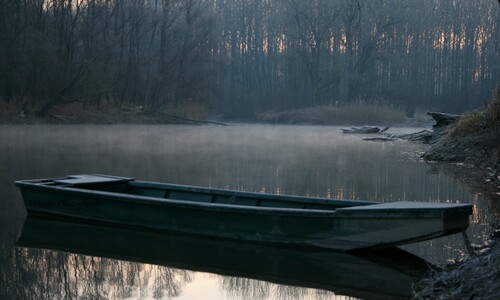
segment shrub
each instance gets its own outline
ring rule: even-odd
[[[180,104],[175,107],[170,107],[164,110],[164,112],[172,115],[184,118],[195,120],[206,120],[208,117],[208,110],[206,105],[202,103],[193,102],[189,101],[184,103]]]

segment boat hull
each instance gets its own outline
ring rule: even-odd
[[[468,218],[471,209],[470,205],[462,205],[451,207],[427,203],[423,206],[405,208],[383,205],[372,205],[331,210],[260,207],[193,202],[134,195],[126,195],[110,192],[97,192],[74,187],[55,187],[40,185],[18,183],[21,189],[27,210],[29,214],[47,215],[64,218],[78,219],[82,221],[104,223],[115,226],[132,227],[215,237],[232,240],[240,240],[258,243],[276,244],[295,247],[318,247],[345,251],[358,249],[391,247],[438,237],[462,231],[468,226]]]

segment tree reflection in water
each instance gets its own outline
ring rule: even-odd
[[[12,255],[12,269],[8,278],[4,278],[4,293],[13,299],[115,299],[151,297],[156,299],[176,297],[180,295],[184,286],[192,280],[188,271],[158,266],[69,253],[47,250],[24,248],[14,248]]]
[[[309,299],[313,300],[328,299],[358,299],[346,296],[338,296],[334,293],[329,291],[317,289],[313,289],[294,286],[274,284],[269,282],[251,279],[239,277],[227,276],[216,276],[219,280],[220,289],[225,291],[229,295],[228,299],[253,299],[257,300],[270,299],[285,299],[289,300],[296,299]]]

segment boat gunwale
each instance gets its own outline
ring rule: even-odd
[[[164,190],[174,189],[179,191],[206,194],[214,194],[228,196],[235,196],[256,198],[266,200],[274,200],[282,202],[289,202],[309,204],[320,204],[331,205],[336,209],[359,206],[363,206],[383,203],[384,202],[361,200],[353,200],[329,198],[304,196],[281,194],[274,194],[223,189],[210,188],[198,186],[194,186],[179,184],[175,184],[138,180],[130,178],[104,175],[95,175],[104,177],[121,179],[121,181],[113,182],[103,182],[102,184],[114,184],[119,182],[124,183],[132,187],[139,187],[155,189],[166,189]],[[48,183],[66,179],[68,177],[59,177],[57,178],[25,180],[19,180],[15,181],[16,186],[37,186],[73,188],[92,191],[102,191],[97,189],[85,188],[86,184],[75,184],[53,185],[48,185]],[[156,199],[169,199],[165,198],[150,196]],[[117,192],[117,194],[130,195],[127,193],[123,193]],[[101,184],[101,183],[94,182],[89,184]],[[171,199],[174,200],[181,200],[179,199]]]
[[[377,204],[381,204],[382,202],[359,200],[343,200],[339,199],[292,195],[263,193],[231,190],[227,189],[220,189],[178,184],[170,184],[157,182],[153,182],[137,180],[127,182],[128,186],[136,187],[140,187],[156,189],[168,189],[173,188],[176,190],[188,192],[207,194],[214,194],[227,196],[246,197],[256,198],[266,200],[274,200],[282,202],[288,202],[310,204],[322,204],[336,206],[335,210],[348,207],[364,206]]]
[[[210,203],[198,202],[186,200],[182,200],[127,194],[78,188],[73,186],[50,186],[21,182],[15,182],[21,189],[26,188],[38,190],[51,191],[69,194],[79,194],[88,197],[103,198],[116,201],[122,201],[139,204],[152,204],[162,206],[171,206],[190,209],[198,209],[234,213],[246,213],[251,212],[259,214],[279,215],[286,215],[314,217],[330,217],[338,212],[334,209],[330,210],[299,208],[273,207],[240,205],[236,204]]]
[[[238,191],[223,189],[207,188],[203,187],[155,182],[136,180],[126,182],[130,186],[157,189],[168,189],[172,188],[177,191],[181,191],[205,194],[214,194],[228,196],[256,198],[262,200],[271,200],[285,202],[326,205],[332,205],[331,210],[327,208],[316,210],[323,211],[336,211],[340,213],[338,217],[345,214],[348,218],[357,218],[355,217],[365,218],[372,214],[375,217],[401,217],[403,218],[412,217],[411,214],[417,213],[421,213],[431,210],[433,211],[424,217],[432,218],[439,218],[443,219],[450,218],[454,218],[469,215],[472,211],[472,204],[466,203],[443,203],[442,207],[434,207],[431,202],[424,202],[431,206],[423,207],[413,207],[403,208],[404,211],[397,207],[393,207],[379,208],[379,205],[386,205],[390,204],[407,202],[409,201],[385,202],[381,202],[361,200],[345,200],[303,196],[270,194],[253,192]],[[244,207],[251,207],[266,208],[266,206],[249,206],[241,205]],[[298,210],[315,210],[304,208],[294,208]],[[221,204],[224,205],[236,205],[234,204]],[[447,208],[444,204],[448,205]]]
[[[472,205],[468,204],[458,204],[459,206],[444,208],[434,208],[430,207],[401,209],[366,209],[359,210],[343,207],[328,209],[296,208],[256,206],[233,204],[204,202],[156,197],[81,188],[77,185],[73,186],[69,185],[64,185],[54,186],[24,181],[17,181],[15,182],[21,189],[26,188],[48,192],[51,191],[69,194],[79,194],[87,197],[102,198],[114,201],[125,201],[129,203],[142,204],[152,204],[162,206],[171,206],[188,209],[199,209],[229,213],[241,213],[266,214],[276,216],[291,216],[310,217],[362,219],[371,218],[415,218],[417,213],[419,218],[426,218],[431,219],[435,218],[446,219],[447,212],[456,211],[458,214],[453,214],[447,217],[452,218],[468,217],[469,214],[464,213],[464,209],[471,210]],[[255,197],[270,196],[268,199],[275,199],[275,197],[288,197],[288,195],[277,195],[246,192],[236,192],[236,196],[251,196]],[[382,204],[384,202],[370,202],[367,206]],[[223,190],[229,195],[234,195],[235,191]],[[160,185],[164,185],[168,186],[168,184],[157,183]],[[298,196],[290,196],[292,197],[301,198]],[[357,206],[364,207],[366,205],[359,205]],[[183,186],[189,189],[190,186]],[[431,211],[426,214],[425,211]],[[354,200],[346,200],[352,202]],[[305,203],[308,201],[301,201]]]

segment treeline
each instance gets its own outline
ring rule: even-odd
[[[77,101],[89,105],[96,105],[104,102],[118,107],[142,106],[146,109],[158,109],[181,106],[190,103],[203,104],[219,113],[247,116],[256,112],[322,105],[340,105],[361,100],[384,102],[406,109],[410,115],[416,107],[432,107],[458,111],[475,107],[490,99],[492,90],[499,84],[500,52],[499,6],[494,0],[463,1],[459,0],[383,0],[373,1],[351,0],[42,0],[0,0],[0,97],[3,101],[20,103],[27,112],[45,115],[54,105]]]
[[[0,92],[5,102],[14,99],[23,102],[25,109],[44,115],[56,104],[79,101],[92,105],[105,101],[117,106],[143,106],[153,109],[166,105],[177,105],[179,101],[213,99],[211,84],[215,69],[211,67],[211,53],[214,48],[212,39],[214,20],[213,5],[210,1],[188,0],[129,0],[0,0]]]

